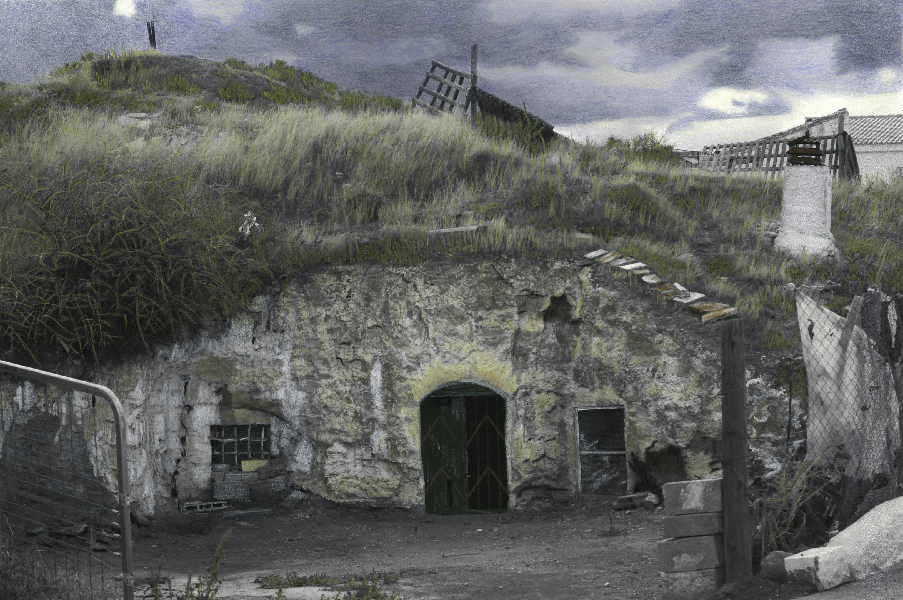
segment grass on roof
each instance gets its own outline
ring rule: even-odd
[[[135,51],[92,55],[60,68],[38,86],[5,86],[0,92],[0,350],[5,360],[41,364],[72,355],[93,362],[146,350],[224,322],[276,279],[320,265],[370,261],[406,265],[464,255],[542,258],[575,257],[594,248],[616,249],[650,265],[657,274],[735,306],[754,324],[754,348],[788,352],[797,346],[793,293],[787,284],[836,283],[834,297],[848,298],[870,287],[903,292],[903,185],[899,182],[836,183],[834,188],[833,231],[848,260],[846,267],[831,267],[773,252],[766,231],[779,220],[782,181],[747,175],[725,176],[681,167],[667,144],[654,133],[600,145],[557,140],[545,145],[528,126],[509,126],[481,117],[475,129],[464,119],[413,112],[403,101],[347,91],[279,61],[254,68],[235,58],[220,63]],[[117,125],[120,114],[137,111],[162,113],[149,129]],[[484,225],[477,232],[437,236],[429,230],[466,225]],[[257,219],[247,239],[238,232],[250,211]],[[169,141],[183,133],[196,143],[180,150]]]

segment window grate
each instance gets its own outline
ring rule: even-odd
[[[239,465],[242,460],[263,459],[270,459],[270,426],[261,424],[252,424],[248,425],[217,425],[211,426],[210,436],[212,456],[212,464]]]

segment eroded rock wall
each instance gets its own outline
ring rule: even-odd
[[[625,405],[627,451],[674,446],[682,448],[687,477],[712,476],[720,437],[719,330],[680,314],[664,324],[654,298],[586,262],[510,261],[475,261],[430,263],[410,268],[361,265],[324,268],[285,283],[280,292],[257,298],[250,310],[234,318],[225,333],[201,335],[190,343],[159,349],[153,358],[142,358],[92,374],[94,380],[113,388],[127,409],[132,490],[144,513],[153,514],[167,497],[187,500],[211,497],[210,425],[260,423],[271,425],[273,451],[286,462],[292,484],[337,501],[374,505],[423,505],[419,404],[438,385],[461,380],[480,382],[500,392],[506,400],[506,442],[511,508],[540,505],[573,498],[579,488],[576,407]]]

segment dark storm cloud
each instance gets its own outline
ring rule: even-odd
[[[660,62],[707,48],[728,46],[729,59],[716,65],[712,72],[712,85],[753,85],[745,73],[755,57],[757,45],[776,38],[793,38],[816,39],[832,36],[839,37],[834,49],[838,73],[901,65],[902,2],[883,0],[797,0],[790,2],[783,0],[738,0],[730,2],[712,2],[708,0],[684,0],[680,5],[667,11],[638,16],[629,23],[623,39],[638,43],[651,50],[645,60]]]

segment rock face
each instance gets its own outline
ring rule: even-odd
[[[587,434],[578,430],[577,409],[622,406],[604,445],[641,455],[651,448],[666,448],[677,467],[655,474],[666,484],[671,470],[678,478],[712,477],[720,432],[719,328],[701,325],[691,317],[670,315],[626,280],[593,268],[588,262],[486,261],[430,262],[413,268],[366,265],[324,267],[283,283],[281,290],[259,297],[223,331],[206,333],[183,344],[158,348],[153,356],[133,358],[95,370],[88,378],[111,388],[123,403],[127,416],[131,494],[144,514],[152,515],[174,497],[181,502],[212,499],[214,454],[233,451],[249,436],[285,468],[288,486],[341,502],[365,505],[424,506],[425,496],[421,404],[451,384],[466,382],[492,396],[503,406],[498,449],[494,451],[507,488],[502,507],[545,506],[572,499],[579,492]],[[623,464],[620,494],[631,492],[638,477]],[[787,400],[776,395],[770,412],[780,419]],[[764,395],[756,419],[765,419],[769,411]],[[233,430],[236,442],[216,441]]]

